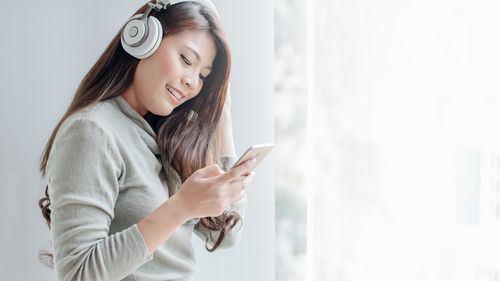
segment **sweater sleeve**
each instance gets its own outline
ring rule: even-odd
[[[225,238],[219,248],[223,249],[232,247],[240,241],[243,228],[243,221],[245,213],[247,198],[246,193],[242,191],[243,198],[239,201],[229,206],[224,210],[229,211],[235,211],[240,215],[241,219],[234,227],[232,230],[227,233]],[[203,226],[200,221],[194,226],[194,233],[198,236],[205,242],[208,238],[209,243],[209,247],[212,247],[217,240],[220,234],[220,231],[212,231]],[[237,161],[237,157],[221,157],[219,163],[222,169],[226,171]]]
[[[145,242],[136,224],[120,232],[109,235],[109,227],[114,215],[114,207],[119,191],[119,181],[123,168],[123,163],[116,147],[107,133],[94,121],[84,119],[68,120],[69,124],[62,125],[53,144],[47,166],[47,174],[51,204],[51,229],[55,269],[59,281],[74,280],[120,280],[136,270],[139,266],[152,259]]]

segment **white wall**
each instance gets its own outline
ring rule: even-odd
[[[55,280],[55,271],[42,267],[37,258],[37,250],[50,248],[50,234],[37,205],[43,189],[38,170],[40,155],[51,131],[68,105],[80,81],[128,17],[144,2],[140,1],[124,1],[115,7],[103,1],[58,1],[43,6],[44,1],[0,2],[0,8],[4,13],[0,20],[3,31],[0,47],[0,131],[0,176],[3,195],[0,207],[2,226],[0,233],[0,270],[3,280]],[[249,145],[262,142],[272,142],[274,138],[272,80],[273,42],[273,21],[272,2],[262,0],[252,1],[251,5],[229,0],[213,1],[217,6],[229,38],[233,54],[232,85],[233,121],[237,152],[241,154]],[[241,243],[234,248],[209,254],[203,251],[201,241],[193,241],[197,251],[200,270],[196,280],[274,280],[274,158],[272,154],[257,170],[257,176],[247,192],[249,199],[244,233]]]

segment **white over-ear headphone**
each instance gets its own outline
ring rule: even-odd
[[[131,55],[139,59],[143,59],[152,55],[158,48],[163,36],[163,30],[160,21],[156,18],[149,15],[153,8],[158,11],[162,9],[166,9],[171,5],[184,2],[195,2],[199,3],[213,11],[218,16],[216,8],[210,0],[184,0],[180,1],[156,0],[155,4],[148,2],[149,6],[144,14],[139,14],[134,16],[127,21],[124,26],[121,35],[121,44],[125,51]]]

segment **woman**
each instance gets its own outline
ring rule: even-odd
[[[112,41],[103,54],[82,81],[69,108],[52,133],[44,152],[40,170],[47,179],[46,197],[39,202],[42,213],[51,229],[55,269],[59,280],[192,280],[196,265],[190,237],[193,232],[206,241],[207,250],[212,251],[220,247],[229,247],[238,241],[241,231],[241,217],[246,200],[243,191],[253,179],[254,161],[250,160],[228,172],[223,171],[217,163],[226,168],[235,160],[229,109],[230,97],[226,97],[230,66],[230,52],[219,20],[210,6],[194,2],[185,2],[172,5],[165,10],[152,10],[150,15],[158,19],[163,29],[163,37],[158,48],[151,56],[139,60],[126,53],[120,42],[120,32]],[[136,13],[145,13],[149,5],[145,5]]]

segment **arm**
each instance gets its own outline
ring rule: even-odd
[[[241,220],[237,223],[233,229],[227,233],[223,242],[219,247],[219,249],[225,249],[230,248],[237,244],[241,239],[243,228],[243,223],[246,207],[247,197],[243,191],[243,198],[236,203],[232,204],[224,210],[227,211],[235,211],[241,216]],[[213,231],[208,229],[201,224],[199,221],[194,228],[194,233],[204,241],[208,238],[209,243],[208,246],[212,247],[217,240],[220,234],[220,231]]]
[[[134,271],[143,264],[152,259],[136,224],[114,235],[108,235],[110,223],[114,216],[114,206],[119,190],[119,179],[121,175],[123,164],[114,144],[105,131],[92,121],[79,119],[70,121],[61,127],[52,149],[47,167],[47,173],[51,203],[51,232],[52,236],[55,267],[58,280],[120,280]]]
[[[137,224],[151,253],[163,243],[174,230],[181,224],[190,219],[211,216],[219,216],[225,210],[233,210],[243,216],[246,196],[243,190],[251,181],[253,177],[253,172],[248,176],[241,176],[249,173],[254,164],[246,163],[234,169],[229,173],[220,170],[218,166],[209,166],[197,171],[183,183],[180,189],[173,196],[144,219]],[[230,111],[230,97],[228,93],[216,136],[220,138],[222,157],[220,165],[226,171],[236,160],[231,124]],[[228,247],[236,243],[240,236],[241,230],[241,225],[237,225],[227,236],[221,247]],[[194,232],[203,237],[208,237],[212,242],[218,237],[218,233],[212,233],[199,223],[195,227]]]
[[[187,220],[195,217],[216,216],[220,215],[225,207],[240,200],[240,193],[252,179],[252,175],[239,180],[243,174],[249,173],[254,164],[249,162],[226,174],[214,165],[198,170],[185,182],[177,193],[140,222],[120,232],[109,235],[109,226],[114,216],[114,207],[119,191],[119,183],[123,168],[123,162],[112,140],[102,128],[92,121],[86,120],[71,120],[70,125],[66,124],[61,127],[53,145],[47,166],[47,174],[51,203],[51,229],[55,268],[58,280],[62,281],[101,280],[120,280],[134,271],[140,266],[153,258],[151,253],[168,238],[176,228]]]
[[[237,157],[236,155],[233,134],[232,128],[231,109],[231,97],[229,87],[227,93],[226,98],[219,123],[217,129],[216,137],[220,140],[221,148],[221,153],[222,157]],[[224,165],[226,163],[220,163]],[[222,168],[226,171],[227,169]],[[229,168],[230,166],[226,167]]]
[[[216,136],[219,138],[221,145],[221,154],[222,156],[219,161],[220,167],[226,172],[237,160],[234,143],[230,108],[231,104],[231,98],[229,88],[224,105]],[[228,233],[227,233],[224,241],[220,246],[220,248],[228,248],[233,246],[241,239],[242,225],[242,221],[244,217],[247,198],[245,192],[242,190],[242,199],[236,203],[232,204],[225,209],[227,211],[236,211],[241,217],[241,219],[235,227]],[[208,238],[212,245],[217,239],[220,232],[216,231],[211,231],[206,228],[199,222],[195,225],[194,232],[204,241]]]
[[[223,171],[217,166],[209,166],[195,172],[181,187],[174,195],[151,214],[137,224],[151,253],[162,244],[175,229],[179,225],[190,219],[195,218],[221,215],[222,211],[236,211],[243,219],[247,198],[243,189],[250,183],[254,175],[250,170],[254,164],[249,163],[239,166],[230,173],[223,173],[237,161],[234,145],[230,112],[231,97],[228,90],[223,110],[216,134],[221,143],[221,157],[219,164]],[[221,248],[233,246],[240,238],[242,222],[240,221],[226,236]],[[201,223],[197,223],[193,231],[205,241],[207,236],[212,243],[220,235],[205,228]],[[197,207],[210,206],[219,204],[220,200],[225,201],[225,208],[214,211],[193,212]],[[218,177],[226,178],[211,187],[205,179],[209,178],[217,180]],[[211,204],[204,203],[218,192],[217,200],[212,200]],[[236,191],[229,194],[230,189]]]

